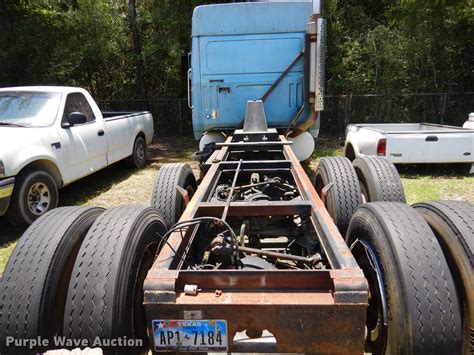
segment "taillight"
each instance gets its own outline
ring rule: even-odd
[[[377,155],[380,156],[385,156],[386,154],[386,140],[387,139],[383,138],[379,140],[377,146]]]

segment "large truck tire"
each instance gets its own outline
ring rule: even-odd
[[[321,159],[317,168],[316,173],[315,181],[314,185],[318,194],[323,200],[328,211],[341,233],[344,233],[354,212],[361,203],[361,194],[357,175],[351,163],[347,158],[341,157],[329,157]],[[328,188],[327,192],[324,188]]]
[[[170,228],[177,223],[184,210],[185,206],[183,197],[177,189],[178,186],[187,191],[189,197],[192,197],[197,188],[196,180],[191,167],[187,164],[183,163],[170,163],[162,166],[158,172],[155,179],[151,202],[152,207],[157,210],[164,219],[167,227]]]
[[[361,205],[352,218],[347,231],[346,240],[352,252],[368,281],[369,287],[369,305],[367,311],[367,334],[365,352],[376,354],[460,354],[462,347],[462,312],[461,305],[451,272],[440,245],[427,223],[413,208],[403,203],[389,202],[375,202]]]
[[[138,340],[137,346],[114,348],[103,347],[104,353],[121,353],[128,354],[140,352],[148,347],[145,313],[143,305],[143,285],[146,275],[163,243],[162,237],[166,232],[166,227],[162,218],[154,209],[133,205],[113,208],[103,213],[95,222],[87,234],[76,259],[72,273],[72,279],[69,285],[66,302],[63,332],[67,338],[78,340],[83,338],[91,347],[98,338],[101,342],[107,339]]]
[[[394,164],[383,157],[373,156],[366,156],[355,159],[353,163],[355,169],[359,180],[362,194],[362,199],[366,202],[388,201],[395,202],[406,202],[403,185],[399,174]]]
[[[432,202],[417,203],[413,206],[423,217],[431,228],[440,244],[446,258],[447,259],[456,282],[456,285],[463,301],[464,327],[464,354],[474,354],[474,244],[474,205],[463,201],[438,201]]]
[[[47,171],[27,169],[20,173],[16,179],[15,185],[7,216],[10,222],[15,225],[29,225],[42,215],[58,206],[58,187],[53,177]]]
[[[90,227],[103,211],[103,209],[94,207],[65,207],[50,211],[35,221],[23,234],[9,259],[0,284],[0,353],[24,353],[27,349],[20,349],[6,348],[6,337],[12,337],[18,339],[35,339],[39,337],[50,340],[56,335],[62,335],[63,315],[67,289],[71,275],[72,270],[80,245]]]

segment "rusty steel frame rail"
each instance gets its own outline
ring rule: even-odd
[[[259,270],[255,271],[233,270],[196,271],[183,269],[184,262],[196,235],[198,226],[190,227],[184,232],[174,232],[158,254],[144,284],[144,301],[151,344],[153,340],[152,320],[157,319],[227,319],[229,338],[229,351],[239,351],[239,341],[233,342],[234,333],[246,330],[257,335],[262,330],[269,330],[276,339],[276,346],[270,350],[257,341],[244,351],[261,351],[327,353],[363,353],[364,348],[366,308],[368,301],[368,286],[365,278],[305,172],[284,136],[279,136],[279,144],[234,143],[231,136],[224,143],[183,214],[180,221],[206,216],[220,217],[226,209],[228,217],[238,217],[308,214],[330,265],[329,270]],[[269,201],[220,203],[208,202],[223,171],[232,171],[239,165],[241,171],[265,171],[269,169],[280,169],[291,173],[302,200],[297,202],[275,202]],[[231,162],[226,160],[232,150],[247,151],[265,148],[278,146],[285,157],[285,161],[253,161]],[[200,292],[193,296],[183,293],[186,284],[198,285]]]

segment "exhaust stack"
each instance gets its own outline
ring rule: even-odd
[[[324,95],[325,73],[325,20],[322,18],[323,6],[322,0],[313,0],[313,13],[307,26],[307,32],[309,39],[309,48],[305,48],[306,57],[309,62],[309,81],[308,96],[308,103],[310,107],[311,114],[309,118],[294,129],[289,135],[290,138],[296,138],[311,128],[317,121],[318,113],[324,110]]]
[[[325,70],[325,21],[322,17],[322,0],[313,0],[313,13],[308,24],[308,33],[310,41],[310,74],[309,101],[314,111],[319,112],[324,110],[324,92]]]

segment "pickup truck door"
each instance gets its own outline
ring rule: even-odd
[[[61,124],[59,130],[61,149],[63,149],[64,159],[70,182],[90,174],[107,166],[107,152],[108,146],[104,122],[103,118],[93,111],[85,96],[81,93],[69,93],[66,99]],[[69,127],[67,119],[71,112],[81,112],[86,116],[87,122],[84,124]]]

